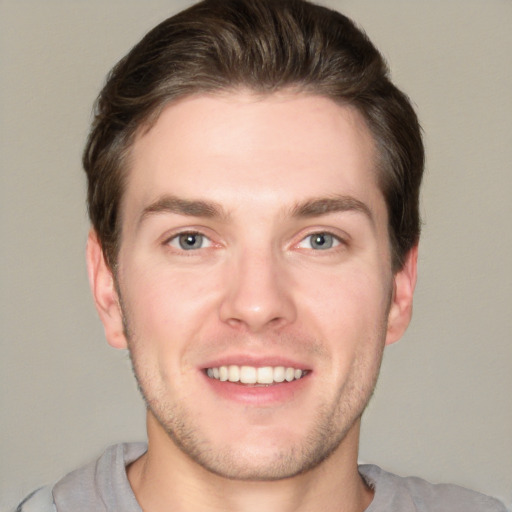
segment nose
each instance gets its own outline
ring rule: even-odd
[[[220,316],[222,321],[235,328],[242,328],[254,333],[260,332],[268,328],[278,328],[294,322],[296,318],[296,306],[293,299],[292,285],[284,267],[284,262],[280,262],[272,253],[257,250],[252,252],[246,251],[239,255],[236,262],[231,262],[227,271],[225,292],[220,308]]]

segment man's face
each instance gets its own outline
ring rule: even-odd
[[[154,126],[134,142],[122,212],[123,224],[117,281],[127,341],[137,378],[147,403],[154,437],[165,432],[185,454],[211,471],[231,478],[266,479],[289,477],[314,466],[339,447],[348,432],[358,428],[358,419],[373,391],[385,342],[395,340],[387,321],[396,316],[385,203],[376,183],[374,144],[359,113],[325,98],[285,93],[262,98],[249,94],[231,94],[188,98],[166,108]],[[107,336],[114,346],[123,346],[122,335],[115,334],[106,321]]]

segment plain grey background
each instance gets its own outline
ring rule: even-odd
[[[422,201],[424,224],[414,318],[405,339],[387,349],[377,391],[363,421],[360,460],[374,463],[402,475],[416,474],[435,482],[454,482],[501,498],[512,507],[512,200],[512,2],[508,0],[348,0],[323,2],[344,11],[362,25],[389,61],[395,81],[413,98],[423,125],[428,158]],[[144,439],[144,409],[131,375],[127,354],[108,348],[89,293],[83,256],[88,224],[84,207],[85,183],[79,160],[88,128],[92,103],[110,67],[155,24],[191,2],[174,0],[0,0],[0,99],[1,329],[0,509],[5,509],[37,486],[48,483],[99,454],[109,443]]]

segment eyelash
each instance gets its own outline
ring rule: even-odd
[[[164,245],[169,246],[181,252],[195,252],[200,249],[205,249],[210,248],[213,244],[212,240],[206,235],[199,231],[185,231],[174,234],[165,240]],[[310,250],[317,252],[330,252],[341,246],[346,246],[347,242],[343,238],[328,231],[317,231],[304,236],[295,246],[296,248]],[[193,244],[186,248],[182,245],[181,241],[187,237],[200,237],[201,247],[194,247]],[[313,248],[314,241],[314,237],[317,237],[316,243],[326,243],[327,247],[323,248],[321,247]],[[306,243],[309,239],[309,247],[303,247],[302,244]],[[207,243],[206,247],[203,242]],[[173,242],[177,244],[174,246]]]
[[[196,250],[211,247],[212,243],[210,238],[204,234],[198,231],[185,231],[175,234],[164,242],[164,245],[170,246],[180,251],[187,252],[193,252]],[[187,249],[183,247],[181,243],[181,239],[186,237],[201,237],[201,242],[207,241],[207,247],[203,246],[195,248],[192,246]],[[173,246],[172,242],[176,241],[175,242],[181,247]]]
[[[298,248],[302,244],[308,240],[310,240],[310,245],[307,249],[316,249],[311,246],[313,243],[327,243],[328,246],[324,248],[318,247],[315,252],[320,252],[324,251],[335,250],[338,246],[342,245],[346,245],[346,243],[343,239],[336,235],[327,231],[316,231],[318,232],[311,233],[306,236],[302,238],[297,246]],[[316,236],[316,241],[314,242],[313,241]]]

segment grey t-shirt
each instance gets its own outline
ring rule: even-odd
[[[69,474],[52,487],[45,487],[32,494],[19,505],[15,512],[142,512],[131,489],[126,473],[126,466],[138,458],[146,451],[147,447],[145,443],[126,443],[112,446],[96,461]],[[419,478],[411,477],[403,478],[385,471],[374,465],[360,465],[359,470],[361,475],[375,492],[374,499],[365,512],[506,512],[505,507],[496,499],[453,485],[443,484],[433,485]]]

